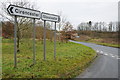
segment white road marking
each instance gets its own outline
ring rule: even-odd
[[[114,57],[116,56],[111,56]]]
[[[115,57],[115,55],[111,54],[110,55],[111,57]]]
[[[100,53],[103,53],[103,51],[100,51]]]
[[[111,57],[115,57],[117,59],[120,59],[120,58],[117,57],[119,56],[111,54],[110,55]]]
[[[96,52],[99,52],[104,55],[106,56],[110,55],[109,56],[114,58],[115,56],[116,59],[120,59],[117,55],[109,54],[106,53],[102,51],[96,50]]]
[[[105,53],[104,55],[109,55]]]

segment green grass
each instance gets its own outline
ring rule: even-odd
[[[118,44],[105,43],[92,41],[86,41],[89,42],[101,45],[106,46],[118,48],[120,48],[120,45]]]
[[[120,48],[120,45],[118,44],[105,43],[94,41],[94,39],[91,39],[86,41],[80,40],[76,40],[79,41],[91,43],[94,43],[100,45],[107,46],[111,47]]]
[[[120,45],[116,44],[105,43],[95,42],[93,42],[100,45],[107,46],[111,47],[120,48]]]
[[[54,49],[53,42],[47,41],[46,56],[46,61],[43,60],[43,44],[41,44],[41,41],[37,41],[36,44],[36,64],[33,66],[31,66],[33,62],[32,43],[32,41],[30,40],[22,40],[20,46],[20,51],[21,52],[17,53],[17,68],[14,68],[14,57],[13,53],[14,49],[13,40],[5,39],[3,39],[2,50],[2,60],[3,66],[2,64],[3,73],[2,77],[5,78],[71,78],[75,77],[81,73],[90,63],[95,57],[96,56],[96,52],[90,48],[86,46],[80,44],[72,43],[73,42],[63,43],[57,42],[56,58],[56,62],[54,59],[53,52]]]

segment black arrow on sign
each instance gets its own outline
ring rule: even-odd
[[[14,7],[10,5],[9,5],[7,9],[8,13],[11,14],[14,12],[12,11]]]
[[[10,12],[13,13],[13,10],[12,12],[13,7],[10,7]]]

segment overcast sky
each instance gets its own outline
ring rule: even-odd
[[[29,0],[29,1],[34,3],[37,7],[38,10],[45,12],[56,14],[60,11],[62,12],[62,16],[65,16],[69,22],[70,21],[73,25],[75,29],[76,28],[78,24],[82,22],[86,22],[90,21],[94,22],[105,21],[103,22],[117,21],[118,17],[118,1],[120,0]],[[0,2],[6,1],[4,0],[0,0]],[[7,0],[10,1],[14,1],[12,0]]]

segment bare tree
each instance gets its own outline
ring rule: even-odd
[[[116,32],[118,28],[118,22],[113,22],[113,27],[112,28],[114,32]]]
[[[72,24],[68,21],[68,22],[65,23],[62,33],[62,37],[64,41],[65,40],[67,42],[69,38],[70,38],[72,34],[73,28]]]
[[[63,17],[62,11],[59,11],[58,14],[60,17],[60,21],[58,25],[59,33],[59,37],[58,38],[60,41],[60,32],[63,27],[64,29],[64,26],[66,22],[67,19],[64,15]]]
[[[98,24],[100,23],[96,22],[94,25],[94,30],[97,31],[98,31]]]
[[[50,27],[51,32],[50,35],[50,40],[52,43],[53,33],[53,26],[54,26],[53,22],[51,22]]]
[[[65,23],[67,24],[64,25],[63,31],[68,32],[68,31],[72,31],[73,30],[73,26],[72,25],[69,21]]]
[[[14,16],[10,16],[7,11],[7,8],[9,4],[12,4],[23,7],[34,9],[34,7],[35,5],[30,3],[27,1],[22,0],[18,0],[15,2],[2,2],[1,4],[2,6],[0,14],[3,18],[4,16],[4,19],[8,20],[13,23],[14,23]],[[31,21],[31,19],[19,17],[17,19],[17,52],[21,51],[19,49],[19,45],[21,37],[20,38],[21,34],[21,31],[28,29],[30,25]]]
[[[113,24],[113,22],[110,22],[108,26],[109,27],[109,31],[112,32]]]
[[[67,19],[66,16],[63,15],[61,10],[60,12],[59,10],[58,14],[60,17],[60,21],[58,25],[59,31],[63,28],[65,24]]]
[[[116,31],[120,31],[119,27],[120,29],[120,27],[118,23],[120,22],[116,22]]]

